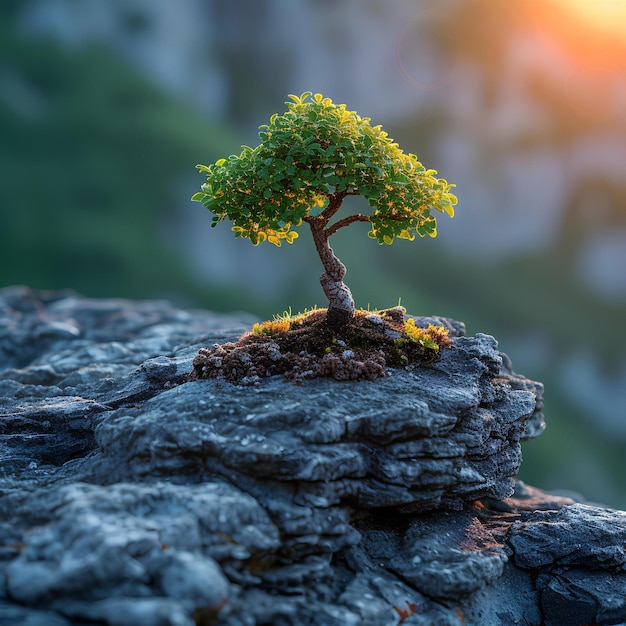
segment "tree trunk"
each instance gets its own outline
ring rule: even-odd
[[[350,289],[342,282],[346,272],[344,264],[336,257],[328,242],[328,236],[325,230],[323,221],[317,222],[310,220],[308,222],[311,228],[315,245],[325,271],[320,277],[320,282],[324,292],[329,301],[327,316],[328,325],[338,328],[345,325],[354,315],[355,305]]]

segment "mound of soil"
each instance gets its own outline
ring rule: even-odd
[[[402,367],[432,363],[437,357],[440,350],[451,344],[447,331],[441,326],[429,326],[425,332],[429,341],[419,341],[407,329],[405,311],[401,306],[373,313],[360,309],[347,324],[338,329],[327,324],[325,309],[319,309],[285,320],[255,325],[253,331],[245,334],[237,341],[200,349],[194,360],[189,380],[219,378],[240,384],[258,384],[261,378],[282,374],[287,379],[298,381],[305,378],[331,377],[337,380],[372,380],[384,376],[387,367]]]

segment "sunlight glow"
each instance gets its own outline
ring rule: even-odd
[[[613,71],[618,70],[626,70],[626,0],[541,0],[530,3],[535,24],[553,40],[574,63],[583,67]]]
[[[589,26],[596,26],[602,28],[623,39],[626,39],[626,0],[557,0],[566,10],[571,11],[577,14],[582,18],[589,21]]]

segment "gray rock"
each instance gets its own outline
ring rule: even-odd
[[[574,504],[557,510],[535,511],[512,524],[509,542],[514,551],[513,558],[516,565],[522,568],[542,572],[551,567],[550,575],[540,574],[536,580],[541,593],[541,605],[547,623],[556,625],[580,616],[585,618],[582,623],[616,624],[624,621],[626,613],[626,546],[626,513],[582,504]],[[563,529],[568,529],[568,540],[564,542]]]
[[[187,611],[176,601],[169,598],[155,597],[127,597],[121,596],[88,602],[70,601],[57,603],[65,614],[81,623],[106,624],[110,626],[130,626],[135,624],[145,626],[195,626],[195,622]]]
[[[143,403],[139,410],[119,409],[96,427],[97,443],[116,468],[127,462],[129,471],[138,476],[205,469],[230,477],[237,473],[294,483],[299,501],[327,507],[346,501],[361,507],[399,506],[423,508],[460,507],[462,502],[485,496],[504,498],[512,493],[513,479],[521,463],[520,442],[537,407],[536,384],[522,390],[520,381],[501,369],[502,361],[493,338],[483,335],[476,338],[459,337],[433,366],[392,371],[382,380],[345,384],[329,379],[303,381],[300,385],[289,385],[275,376],[253,390],[221,381],[197,381],[174,387]]]
[[[543,431],[541,385],[514,373],[510,362],[490,336],[465,337],[463,324],[442,318],[416,318],[416,324],[441,323],[448,327],[454,343],[431,366],[389,371],[383,379],[351,383],[319,378],[296,384],[270,377],[256,387],[235,386],[216,380],[185,382],[198,347],[235,339],[252,321],[201,312],[183,312],[163,302],[91,301],[70,293],[37,293],[24,288],[0,289],[0,624],[64,626],[68,624],[224,625],[416,625],[615,624],[626,620],[626,514],[553,497],[514,481],[521,462],[520,442]]]
[[[78,483],[33,492],[18,507],[23,510],[37,500],[41,509],[49,512],[47,522],[31,529],[24,549],[6,566],[8,596],[26,604],[39,604],[57,600],[62,594],[99,601],[106,589],[123,584],[127,594],[140,597],[155,594],[173,595],[184,604],[218,606],[228,598],[229,586],[215,560],[236,569],[242,560],[248,560],[256,553],[279,546],[278,531],[255,500],[230,485],[214,482],[194,486],[157,483],[140,485],[117,483],[107,487]]]
[[[71,626],[71,622],[64,618],[54,611],[40,611],[30,607],[21,606],[16,604],[0,601],[0,624],[4,625],[37,626]]]
[[[554,511],[535,511],[512,525],[510,542],[515,551],[515,561],[518,566],[530,569],[540,569],[549,564],[557,563],[562,566],[592,565],[596,568],[618,571],[626,571],[626,545],[615,542],[618,538],[626,534],[626,513],[582,504],[577,504]],[[576,528],[577,532],[566,545],[558,543],[555,539],[563,525]]]

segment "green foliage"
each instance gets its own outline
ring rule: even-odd
[[[298,235],[291,228],[301,226],[303,219],[321,212],[327,207],[331,195],[363,195],[374,209],[371,216],[359,216],[359,221],[369,221],[371,228],[369,236],[389,245],[396,237],[412,240],[418,235],[436,237],[436,221],[433,211],[444,212],[453,217],[456,198],[450,191],[453,185],[435,177],[436,171],[425,168],[413,154],[405,154],[379,126],[371,126],[370,121],[318,94],[306,92],[299,97],[291,95],[285,113],[272,115],[269,124],[260,127],[261,144],[254,148],[243,146],[242,152],[208,166],[198,164],[198,169],[206,175],[206,181],[193,197],[213,213],[212,226],[227,218],[233,222],[232,229],[237,237],[248,237],[255,245],[266,240],[278,246],[284,240],[291,244]],[[347,220],[342,226],[357,220]]]

